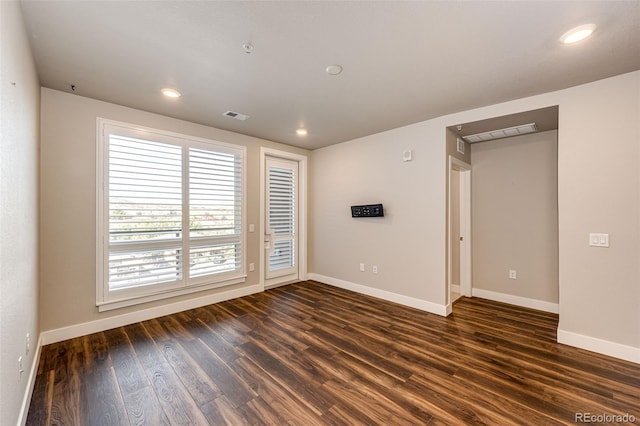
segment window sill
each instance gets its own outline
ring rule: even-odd
[[[130,297],[100,302],[96,304],[99,312],[103,312],[160,300],[169,300],[175,297],[228,286],[241,283],[246,282],[246,275],[219,282],[177,289],[173,289],[139,297]]]

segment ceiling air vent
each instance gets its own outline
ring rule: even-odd
[[[226,111],[223,115],[228,117],[243,121],[248,120],[246,119],[251,118],[248,115],[242,114],[236,112],[230,111]]]
[[[463,136],[463,139],[470,143],[481,142],[521,135],[535,132],[538,130],[535,122],[523,125],[496,130],[465,136]]]

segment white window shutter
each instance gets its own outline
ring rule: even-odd
[[[202,139],[100,119],[98,147],[100,165],[98,179],[98,238],[102,243],[99,248],[97,299],[98,305],[119,304],[123,301],[158,295],[184,294],[189,287],[205,289],[244,281],[244,238],[243,231],[244,205],[244,148]]]

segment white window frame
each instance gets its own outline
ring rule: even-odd
[[[100,118],[97,118],[96,193],[96,305],[99,311],[104,311],[220,287],[246,282],[246,253],[247,249],[246,220],[247,185],[246,154],[246,147],[142,126]],[[189,278],[188,273],[189,258],[184,254],[183,264],[188,265],[183,271],[182,280],[169,283],[155,284],[113,291],[109,290],[108,268],[109,262],[109,203],[107,186],[108,182],[108,152],[109,146],[108,133],[119,128],[124,135],[164,143],[182,146],[184,156],[191,147],[227,153],[239,153],[241,157],[241,216],[240,254],[241,258],[240,269],[202,277]],[[182,247],[186,247],[190,244],[188,228],[189,218],[183,218]],[[188,202],[188,182],[189,170],[183,170],[183,204]]]

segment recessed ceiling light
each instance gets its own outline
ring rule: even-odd
[[[305,136],[309,133],[308,132],[306,129],[302,128],[296,130],[297,135],[301,136]]]
[[[594,32],[596,28],[596,24],[584,24],[586,25],[581,25],[572,29],[561,36],[560,41],[564,44],[573,44],[583,40],[587,38]]]
[[[343,69],[341,65],[335,64],[327,66],[325,70],[327,74],[332,75],[337,75],[341,73]]]
[[[162,91],[161,91],[164,96],[171,98],[179,98],[181,95],[181,93],[174,89],[168,88],[163,88]]]

